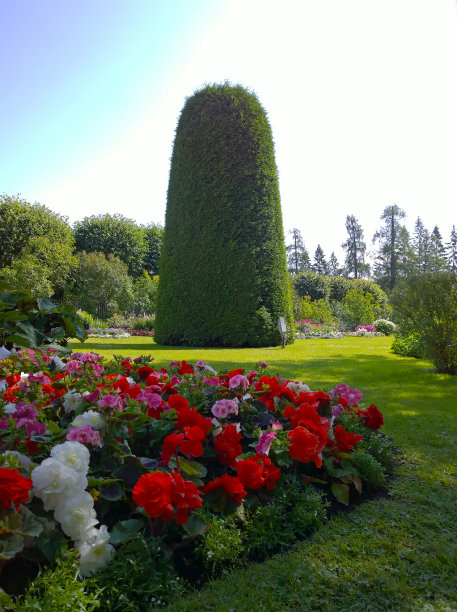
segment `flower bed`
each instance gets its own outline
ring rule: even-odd
[[[74,353],[63,361],[51,352],[40,353],[27,349],[0,361],[0,503],[0,557],[19,575],[31,563],[51,567],[65,550],[76,552],[81,577],[96,576],[92,580],[109,594],[113,584],[112,566],[116,568],[116,583],[136,584],[127,557],[148,553],[144,562],[155,577],[162,604],[176,591],[178,573],[194,584],[224,568],[249,560],[260,560],[304,536],[324,522],[328,503],[351,504],[365,491],[382,485],[391,456],[388,440],[378,433],[384,418],[375,405],[362,406],[362,393],[344,383],[325,393],[269,373],[265,363],[246,373],[242,368],[217,374],[206,362],[171,362],[168,369],[155,369],[148,357],[117,359],[106,363],[95,353]],[[140,586],[144,581],[143,565],[138,576]]]
[[[325,339],[338,339],[343,338],[344,334],[336,330],[336,325],[328,325],[318,322],[314,322],[310,319],[302,319],[299,321],[295,320],[296,335],[295,335],[296,339],[314,339],[318,338]]]
[[[87,330],[87,334],[89,338],[110,338],[112,339],[127,338],[131,335],[128,331],[121,328],[91,328]]]

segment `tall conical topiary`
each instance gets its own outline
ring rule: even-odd
[[[225,84],[208,86],[188,98],[182,111],[176,131],[170,171],[165,226],[161,256],[155,337],[158,343],[218,346],[268,346],[281,344],[278,322],[279,317],[284,317],[289,328],[293,330],[293,323],[277,174],[271,129],[265,113],[256,96],[242,87]],[[289,332],[287,342],[293,341],[293,333]]]

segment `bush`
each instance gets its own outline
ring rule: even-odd
[[[326,325],[335,325],[338,323],[337,319],[333,316],[331,311],[326,302],[322,299],[311,301],[310,297],[306,296],[302,301],[301,318],[306,319],[310,319],[315,322],[319,322]]]
[[[326,300],[329,298],[330,288],[330,282],[328,277],[309,271],[305,271],[296,276],[294,283],[294,287],[300,297],[306,298],[308,295],[311,301],[321,300]]]
[[[203,519],[208,523],[209,528],[201,538],[196,548],[196,554],[201,560],[204,567],[209,570],[213,575],[217,575],[223,569],[228,569],[240,564],[243,556],[243,545],[241,532],[231,516],[219,516],[208,514]]]
[[[381,333],[386,336],[393,335],[396,330],[396,324],[391,321],[384,319],[377,319],[373,324],[377,332]]]
[[[355,287],[348,292],[341,304],[341,308],[339,316],[345,329],[355,329],[356,326],[361,325],[367,325],[372,324],[374,320],[373,303],[373,297],[370,293],[364,294],[360,287]]]
[[[160,276],[157,305],[156,338],[160,344],[178,344],[224,346],[267,346],[280,344],[282,339],[277,326],[279,317],[285,317],[289,328],[288,342],[293,342],[293,320],[283,232],[277,174],[271,130],[266,115],[256,96],[241,87],[225,84],[205,87],[187,100],[177,126],[171,164],[165,226],[160,263]]]
[[[392,352],[401,356],[417,358],[417,359],[424,358],[426,355],[425,345],[419,334],[415,333],[403,334],[405,333],[400,333],[395,338],[391,346]]]
[[[380,464],[371,454],[359,449],[355,452],[354,460],[354,464],[360,475],[363,485],[369,490],[383,486],[385,484],[386,478],[385,472]]]
[[[392,296],[392,300],[400,327],[400,333],[407,334],[417,334],[424,346],[426,356],[434,365],[438,372],[457,375],[457,277],[449,272],[437,272],[411,276],[402,280],[396,288]]]
[[[77,319],[80,325],[86,330],[93,328],[102,328],[106,327],[106,322],[99,319],[87,312],[80,309],[77,312]]]

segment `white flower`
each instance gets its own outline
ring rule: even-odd
[[[309,392],[310,388],[305,384],[301,382],[295,382],[289,381],[291,382],[288,382],[287,386],[293,393],[298,394],[302,392]]]
[[[83,395],[77,392],[73,389],[63,395],[64,400],[63,405],[65,412],[68,413],[77,409],[81,403],[83,399]]]
[[[52,359],[52,363],[54,363],[55,370],[59,371],[60,370],[65,369],[66,365],[59,357],[55,356]]]
[[[4,407],[4,414],[13,414],[16,410],[16,404],[11,402],[8,402]]]
[[[33,494],[42,500],[44,505],[44,510],[53,510],[62,499],[75,495],[78,491],[87,487],[87,478],[82,474],[69,467],[57,459],[51,457],[46,459],[32,471],[31,476],[33,484]]]
[[[58,502],[54,512],[54,517],[61,525],[62,529],[66,535],[74,540],[79,540],[84,537],[85,532],[87,532],[98,523],[94,507],[94,501],[92,497],[88,492],[81,490],[70,497],[64,498]]]
[[[109,542],[109,534],[106,525],[102,525],[100,529],[92,528],[85,534],[84,539],[78,542],[78,547],[80,554],[80,572],[82,576],[90,576],[98,570],[103,567],[111,560],[114,555],[114,548]]]
[[[67,441],[52,448],[50,456],[79,473],[85,476],[89,468],[90,454],[86,446],[76,441]]]
[[[0,393],[7,389],[8,387],[8,385],[5,379],[1,379],[3,380],[0,380]]]
[[[75,417],[71,425],[76,427],[80,427],[88,425],[93,429],[98,431],[104,428],[105,424],[104,416],[94,410],[90,410]]]
[[[11,450],[3,452],[3,456],[6,456],[5,465],[11,467],[15,466],[14,462],[10,462],[8,457],[13,457],[17,459],[17,463],[25,469],[27,474],[29,474],[31,469],[32,463],[31,459],[25,455],[22,454],[17,451]]]

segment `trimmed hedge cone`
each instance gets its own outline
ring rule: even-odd
[[[278,318],[283,316],[289,329],[287,342],[293,342],[293,319],[285,250],[277,173],[271,129],[265,113],[256,96],[242,87],[225,84],[207,86],[186,100],[176,131],[170,173],[164,235],[161,255],[155,338],[159,344],[207,346],[273,346],[283,342],[278,327]]]

